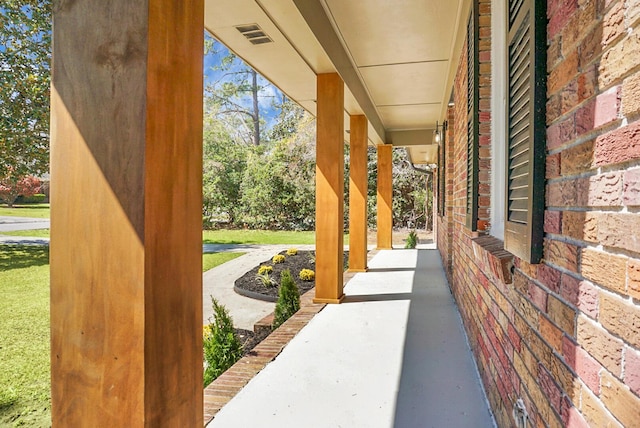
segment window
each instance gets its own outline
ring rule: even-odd
[[[545,117],[546,87],[546,20],[545,2],[541,0],[508,0],[507,66],[507,104],[506,108],[507,166],[506,171],[507,179],[506,194],[505,249],[517,256],[532,263],[538,263],[542,256],[543,220],[544,213]]]
[[[479,42],[478,13],[479,5],[477,0],[473,2],[473,9],[470,16],[467,29],[467,134],[468,138],[467,165],[467,187],[466,218],[466,226],[473,231],[477,230],[478,208],[478,187],[479,116],[478,111],[479,89],[479,69],[478,46]]]

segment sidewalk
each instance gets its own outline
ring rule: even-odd
[[[45,219],[24,217],[0,216],[0,233],[5,232],[21,230],[40,229],[46,229],[50,228],[50,223],[49,219]]]
[[[218,412],[208,427],[286,427],[291,426],[322,427],[495,427],[494,422],[488,407],[456,307],[447,285],[437,250],[411,250],[380,251],[370,263],[369,272],[356,274],[344,289],[347,296],[343,304],[326,306],[291,340],[278,357],[253,378],[231,401]]]

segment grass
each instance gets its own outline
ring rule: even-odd
[[[222,230],[211,230],[203,231],[203,243],[208,244],[287,244],[296,245],[315,244],[315,231],[276,231],[254,230],[228,230],[224,229]],[[348,245],[348,235],[344,235],[344,243]]]
[[[49,356],[50,352],[49,337],[49,281],[48,248],[44,246],[0,245],[0,336],[2,340],[0,349],[0,426],[15,426],[46,427],[50,426],[50,367]]]
[[[246,254],[241,252],[221,252],[217,253],[211,253],[203,254],[203,273],[226,262],[234,259],[240,256]]]
[[[21,217],[44,218],[50,218],[50,204],[28,204],[26,205],[15,205],[12,209],[5,206],[0,206],[0,216],[14,216]]]
[[[11,236],[33,237],[36,238],[49,238],[50,234],[50,229],[32,229],[30,230],[24,230],[12,231],[0,232],[0,235]]]

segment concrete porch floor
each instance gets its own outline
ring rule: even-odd
[[[483,392],[456,306],[448,288],[438,253],[435,249],[380,251],[369,263],[370,271],[354,276],[344,289],[347,297],[342,305],[328,305],[319,313],[295,336],[278,357],[253,378],[235,397],[218,412],[208,427],[368,427],[491,427],[495,425]]]

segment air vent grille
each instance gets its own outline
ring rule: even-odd
[[[247,24],[245,25],[240,25],[235,27],[248,41],[255,45],[256,45],[274,42],[261,28],[258,24]]]

